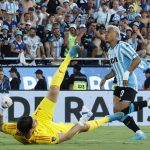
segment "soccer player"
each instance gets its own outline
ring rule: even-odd
[[[141,131],[134,121],[133,118],[128,115],[129,114],[135,111],[138,111],[144,107],[146,107],[150,105],[150,101],[134,102],[134,101],[137,91],[137,80],[134,71],[137,68],[141,61],[138,55],[135,51],[128,43],[121,41],[119,41],[120,37],[120,31],[118,27],[111,25],[110,24],[107,28],[106,36],[106,40],[110,45],[109,52],[108,50],[108,55],[112,68],[110,72],[101,80],[100,87],[101,87],[105,84],[106,80],[107,80],[113,77],[116,77],[117,81],[117,85],[114,91],[114,96],[113,100],[114,106],[114,112],[124,112],[125,116],[122,119],[122,121],[127,127],[135,132],[134,136],[129,139],[133,140],[142,140],[146,139],[146,135]]]
[[[61,83],[62,83],[67,67],[69,64],[71,60],[78,52],[80,48],[78,45],[75,45],[69,52],[64,60],[56,72],[51,82],[50,90],[49,91],[47,95],[41,102],[35,111],[32,116],[22,117],[19,119],[17,123],[3,123],[2,120],[2,113],[0,116],[0,130],[5,133],[8,134],[12,135],[15,139],[24,144],[56,144],[69,140],[75,135],[82,132],[90,131],[99,127],[103,124],[112,121],[121,119],[124,115],[122,112],[107,116],[99,120],[88,121],[91,116],[92,116],[92,112],[87,109],[88,108],[83,107],[82,112],[83,112],[81,117],[78,123],[74,124],[70,123],[71,124],[57,123],[53,122],[52,119],[54,115],[54,111],[57,100],[58,95]]]

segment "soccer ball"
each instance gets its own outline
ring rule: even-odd
[[[2,99],[1,105],[3,109],[4,108],[5,109],[10,107],[13,103],[12,99],[10,97],[6,96],[5,95]]]

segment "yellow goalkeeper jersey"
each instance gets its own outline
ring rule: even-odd
[[[35,126],[34,131],[30,139],[28,139],[22,134],[17,130],[17,123],[4,123],[2,127],[2,130],[4,133],[12,135],[16,140],[24,144],[58,144],[59,142],[59,133],[65,133],[69,131],[74,125],[75,124],[70,124],[58,123],[52,122],[52,119],[54,115],[55,103],[54,103],[46,98],[44,98],[35,111],[32,116],[38,123],[36,127]]]

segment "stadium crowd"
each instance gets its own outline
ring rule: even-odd
[[[106,27],[110,24],[116,25],[120,28],[121,34],[121,40],[126,41],[131,44],[134,49],[138,53],[141,58],[150,59],[150,0],[80,0],[9,0],[0,0],[0,54],[1,58],[10,57],[18,57],[22,52],[26,58],[33,60],[36,58],[40,58],[43,60],[47,58],[53,58],[54,60],[58,60],[58,58],[63,58],[67,54],[69,49],[77,43],[82,47],[79,53],[76,57],[87,58],[107,58],[107,53],[109,46],[105,41]],[[96,64],[97,61],[85,61],[81,63],[88,64]],[[15,63],[19,63],[16,60]],[[39,63],[43,63],[43,61]]]

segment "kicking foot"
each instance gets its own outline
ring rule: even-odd
[[[85,107],[87,106],[83,106],[82,111],[81,109],[81,114],[82,116],[79,121],[79,123],[81,126],[85,126],[84,125],[90,118],[93,114],[90,110]]]
[[[122,112],[118,112],[111,115],[106,116],[108,117],[110,122],[112,121],[121,120],[122,118],[123,116],[124,118],[124,113]]]
[[[79,53],[80,47],[79,45],[74,45],[69,51],[70,56],[73,58],[74,57]]]
[[[141,133],[134,133],[136,134],[132,137],[128,139],[131,140],[145,140],[147,138],[146,135],[147,134]]]

